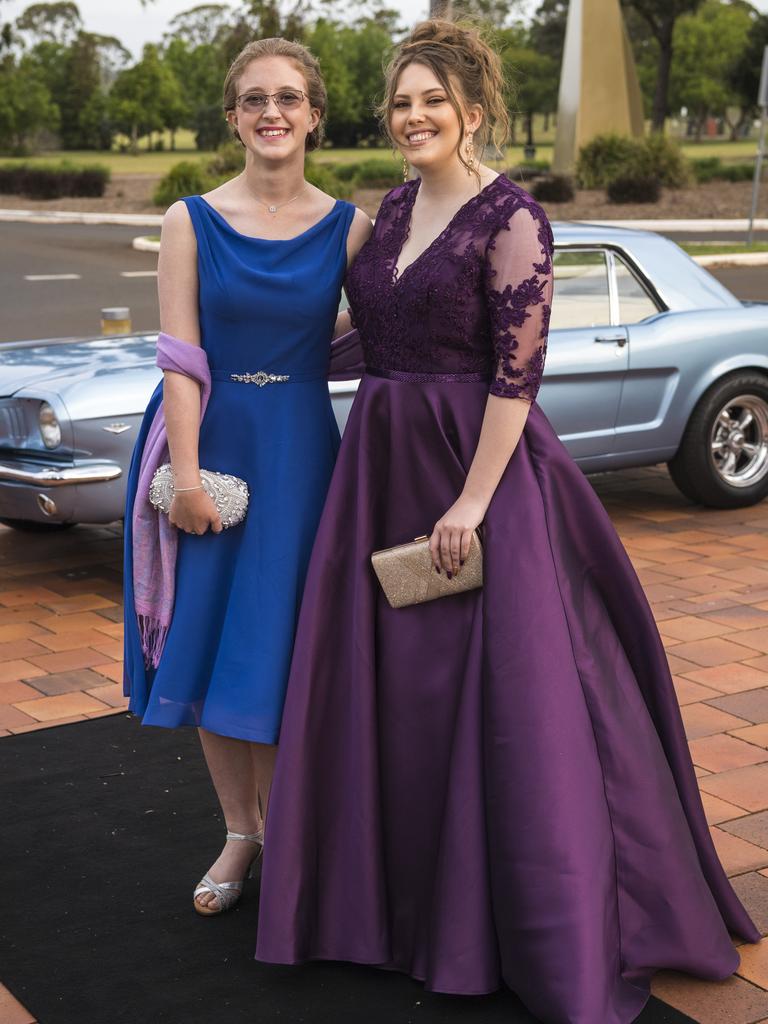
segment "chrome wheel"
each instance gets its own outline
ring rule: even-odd
[[[731,399],[722,408],[713,423],[710,438],[710,455],[715,471],[722,481],[731,487],[742,488],[751,487],[763,479],[768,472],[768,403],[762,398],[753,394],[742,394]]]

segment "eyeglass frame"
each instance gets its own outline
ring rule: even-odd
[[[268,93],[258,90],[252,90],[239,95],[235,99],[235,105],[242,109],[242,100],[247,97],[257,95],[266,97],[267,103],[263,105],[263,110],[267,109],[269,99],[274,100],[275,104],[280,111],[284,109],[276,98],[283,93],[288,92],[294,93],[300,97],[299,104],[295,107],[290,107],[287,109],[297,109],[308,96],[304,91],[297,88],[287,87],[275,93]]]

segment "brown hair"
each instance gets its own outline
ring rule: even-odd
[[[457,151],[461,164],[470,169],[460,149],[465,132],[465,122],[461,107],[462,101],[466,106],[479,105],[483,111],[483,120],[474,137],[480,160],[484,148],[491,142],[499,149],[506,143],[510,130],[510,120],[505,99],[509,93],[499,56],[482,37],[478,28],[467,22],[454,22],[444,19],[430,19],[417,25],[397,49],[385,71],[385,96],[377,110],[383,129],[394,146],[389,124],[399,77],[404,68],[412,63],[419,63],[429,68],[440,82],[459,119],[460,135]]]
[[[277,37],[253,41],[245,46],[232,63],[225,78],[223,94],[223,106],[226,113],[236,108],[238,83],[245,70],[253,61],[266,57],[282,57],[291,61],[304,77],[307,89],[307,95],[310,107],[320,110],[320,119],[317,126],[308,134],[306,141],[306,151],[318,149],[324,137],[324,128],[327,100],[327,92],[318,61],[302,44]],[[235,138],[243,144],[237,129],[233,128]]]

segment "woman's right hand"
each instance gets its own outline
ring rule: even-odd
[[[223,529],[220,515],[213,501],[203,489],[196,489],[175,494],[169,512],[169,521],[179,529],[190,534],[203,535],[210,529],[215,533],[220,533]]]

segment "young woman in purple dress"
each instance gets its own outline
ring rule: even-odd
[[[535,402],[543,368],[553,282],[553,238],[545,213],[524,190],[477,160],[487,141],[502,142],[507,120],[499,59],[474,32],[441,20],[419,25],[399,49],[388,72],[384,110],[388,135],[420,176],[389,193],[346,281],[351,308],[367,367],[345,433],[311,560],[285,705],[263,873],[257,957],[281,964],[321,958],[379,965],[409,973],[435,992],[476,995],[507,985],[547,1024],[628,1024],[642,1011],[654,970],[665,967],[723,979],[739,964],[728,930],[752,942],[760,936],[726,880],[708,833],[664,651],[640,585],[603,508]],[[397,610],[390,608],[371,569],[370,553],[428,533],[436,571],[460,574],[472,530],[484,524],[484,588]]]

